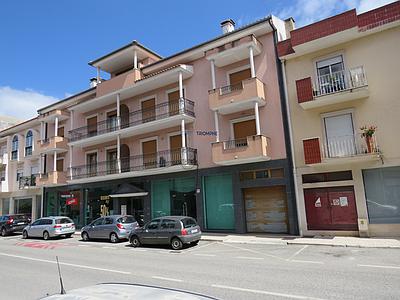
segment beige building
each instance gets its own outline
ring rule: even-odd
[[[397,88],[400,83],[398,71],[400,67],[399,51],[400,43],[400,1],[359,15],[353,10],[289,32],[290,38],[277,44],[281,62],[289,108],[299,222],[301,235],[400,236],[400,142],[398,138],[400,107],[400,98]]]

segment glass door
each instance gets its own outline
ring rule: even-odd
[[[342,55],[340,55],[335,57],[321,61],[317,62],[317,70],[319,89],[321,95],[340,91],[346,89],[345,73],[343,59]]]
[[[325,131],[326,139],[326,157],[330,158],[348,156],[356,154],[356,146],[354,132],[353,122],[351,112],[346,114],[338,115],[324,118]]]

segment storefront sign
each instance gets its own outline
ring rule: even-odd
[[[66,200],[66,205],[78,205],[78,199],[76,198],[70,198]]]
[[[67,193],[63,193],[59,196],[62,198],[74,198],[74,194],[72,194],[68,192]]]
[[[108,195],[102,195],[104,196],[100,196],[100,200],[105,201],[106,200],[110,200],[110,196]]]

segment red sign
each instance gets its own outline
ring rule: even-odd
[[[66,205],[78,205],[78,199],[76,198],[70,198],[66,200]]]

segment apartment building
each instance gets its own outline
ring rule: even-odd
[[[285,79],[290,118],[295,168],[295,177],[300,230],[303,235],[333,235],[392,236],[400,234],[400,145],[397,136],[400,98],[396,88],[400,83],[397,71],[400,67],[398,52],[400,44],[400,1],[358,15],[355,9],[289,32],[287,39],[278,43],[278,51]]]
[[[143,220],[166,215],[189,215],[197,219],[204,231],[297,233],[296,211],[287,143],[288,139],[283,120],[284,102],[281,97],[278,75],[279,66],[276,53],[276,41],[286,37],[285,23],[274,17],[268,17],[238,29],[231,19],[221,22],[223,35],[167,57],[163,57],[135,41],[90,62],[97,71],[97,77],[93,79],[89,90],[39,110],[41,140],[46,141],[41,147],[47,163],[43,171],[45,176],[43,211],[45,215],[69,215],[80,227],[101,215],[129,213]],[[101,72],[110,74],[108,80],[100,78]]]

